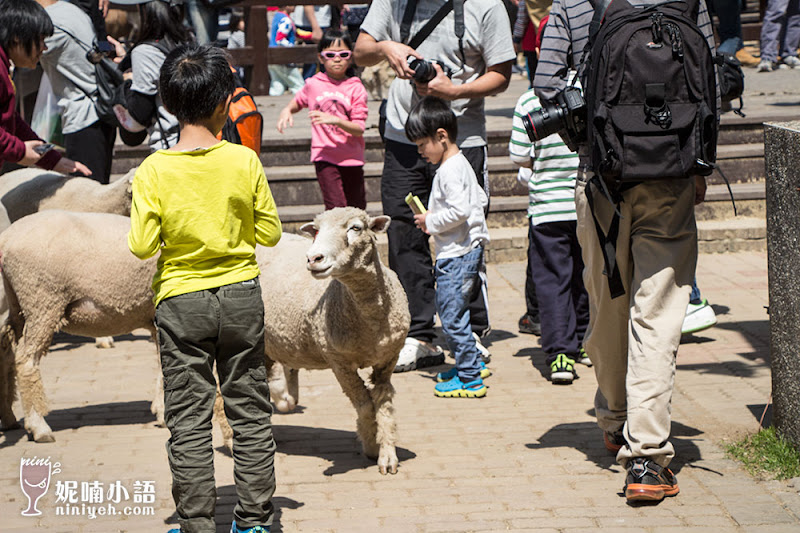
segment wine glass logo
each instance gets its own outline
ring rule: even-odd
[[[45,459],[35,458],[22,458],[20,466],[20,484],[23,492],[28,499],[28,506],[26,510],[22,511],[22,516],[38,516],[42,514],[37,508],[37,504],[40,498],[47,492],[50,482],[51,474],[60,472],[60,463],[51,464],[49,457]]]

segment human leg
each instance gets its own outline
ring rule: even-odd
[[[319,185],[322,193],[324,205],[326,210],[338,207],[346,207],[348,204],[345,195],[341,171],[341,167],[325,161],[315,161],[314,164]]]
[[[404,200],[409,191],[418,196],[425,206],[428,202],[433,174],[418,154],[415,146],[387,140],[381,186],[383,212],[393,218],[387,231],[389,266],[397,275],[408,297],[411,322],[408,336],[421,341],[430,342],[434,339],[433,318],[435,310],[434,280],[428,236],[414,226],[412,212]]]
[[[627,416],[627,405],[625,385],[625,376],[627,369],[629,298],[623,296],[611,300],[607,277],[603,274],[604,262],[593,219],[586,197],[586,184],[593,175],[579,171],[575,194],[577,217],[577,234],[585,266],[583,278],[589,301],[589,322],[584,339],[583,346],[591,356],[598,384],[594,402],[598,426],[608,433],[620,433]],[[620,220],[620,229],[617,244],[617,259],[623,284],[629,295],[628,282],[632,268],[628,242],[630,231],[629,203],[624,202],[619,206],[623,216]],[[592,188],[595,200],[595,211],[603,229],[607,231],[614,212],[613,206]]]
[[[366,198],[364,174],[363,166],[349,166],[347,167],[339,167],[342,180],[342,184],[348,207],[349,206],[357,207],[361,209],[366,209]]]
[[[786,13],[790,0],[768,0],[767,7],[763,18],[760,38],[761,60],[775,62],[777,59],[779,38],[786,21]]]
[[[488,313],[488,279],[486,273],[485,261],[482,260],[479,270],[480,290],[476,291],[469,305],[471,329],[480,337],[490,330],[491,326]],[[487,147],[462,148],[462,152],[472,166],[479,184],[489,198],[490,197],[487,162],[488,158]],[[488,203],[484,213],[488,215]]]
[[[164,401],[165,423],[171,434],[166,447],[173,479],[172,492],[181,531],[188,533],[212,533],[216,531],[215,520],[216,489],[214,475],[211,421],[216,388],[216,383],[212,370],[215,349],[213,339],[219,327],[210,291],[200,291],[170,298],[160,302],[156,310],[156,320],[164,384]]]
[[[712,3],[714,10],[719,20],[718,31],[720,41],[719,52],[734,55],[743,45],[741,30],[740,0],[713,0]]]
[[[287,68],[283,65],[268,65],[268,70],[270,77],[269,96],[279,96],[285,93],[287,86],[284,69]]]
[[[577,222],[571,222],[570,241],[570,253],[572,260],[572,276],[570,285],[572,298],[572,306],[574,310],[576,322],[576,334],[579,345],[582,345],[585,337],[589,321],[589,306],[588,295],[584,285],[583,278],[584,265],[580,246],[577,235]]]
[[[537,335],[541,335],[541,328],[539,311],[534,279],[533,278],[533,256],[536,252],[533,242],[532,232],[533,228],[532,219],[527,219],[528,225],[528,243],[525,288],[526,313],[519,319],[518,326],[520,332]]]
[[[675,365],[681,330],[697,259],[697,240],[694,213],[694,180],[661,180],[638,185],[625,192],[624,203],[630,204],[632,222],[630,245],[633,267],[630,285],[630,325],[628,335],[628,363],[626,383],[627,399],[626,446],[621,449],[617,457],[623,467],[633,457],[646,457],[665,468],[675,454],[669,439],[671,426],[671,401],[674,385]]]
[[[84,163],[92,172],[90,178],[104,184],[108,183],[111,169],[113,146],[115,138],[115,128],[99,120],[77,132],[63,135],[67,158]]]
[[[186,0],[186,16],[194,30],[197,44],[202,45],[213,42],[217,38],[218,24],[218,14],[216,9],[206,6],[202,0]]]
[[[217,365],[226,415],[234,432],[234,476],[238,500],[233,512],[237,527],[245,529],[257,526],[270,526],[275,511],[271,500],[275,490],[274,456],[276,447],[272,434],[271,418],[272,408],[270,404],[264,353],[264,309],[260,286],[257,279],[221,287],[215,295],[219,302],[220,326],[217,342]]]
[[[781,46],[780,54],[783,62],[787,64],[791,64],[786,59],[792,57],[797,58],[798,45],[800,47],[800,0],[790,0],[787,7],[785,27],[785,32]],[[792,62],[791,66],[795,67],[800,66],[796,62]]]

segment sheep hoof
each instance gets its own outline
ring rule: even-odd
[[[51,443],[55,442],[55,439],[52,433],[46,433],[38,436],[34,436],[34,441],[38,443]]]
[[[381,456],[378,460],[378,465],[379,471],[381,475],[392,474],[392,475],[397,474],[398,470],[398,460],[395,452],[393,448],[389,451],[381,454]]]
[[[102,349],[107,349],[112,348],[115,346],[113,338],[114,337],[108,336],[106,337],[100,337],[96,338],[95,344],[97,348]]]
[[[296,408],[296,403],[294,399],[288,396],[284,396],[275,402],[275,406],[276,410],[282,413],[288,413],[292,411]]]

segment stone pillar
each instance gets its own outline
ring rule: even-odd
[[[779,433],[800,449],[800,121],[765,125],[766,204],[769,289],[770,342],[774,419],[774,424]]]

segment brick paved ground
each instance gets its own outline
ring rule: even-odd
[[[380,477],[375,465],[356,452],[354,412],[330,372],[301,372],[301,407],[296,414],[273,416],[278,446],[277,531],[538,531],[637,531],[779,532],[800,531],[800,493],[787,483],[755,481],[724,454],[724,442],[757,428],[758,419],[770,393],[768,343],[766,255],[757,253],[700,256],[699,284],[719,315],[720,325],[687,340],[681,348],[674,404],[673,441],[679,454],[673,464],[683,492],[655,507],[629,507],[620,493],[624,473],[606,452],[591,412],[595,381],[592,371],[581,366],[579,379],[570,387],[554,387],[543,376],[546,372],[536,338],[516,333],[516,321],[522,310],[523,263],[490,264],[490,291],[495,329],[490,338],[493,355],[490,393],[484,400],[450,400],[433,398],[433,370],[395,375],[401,467],[396,477]],[[48,418],[58,440],[52,444],[30,443],[22,431],[10,431],[0,437],[0,531],[46,530],[60,532],[162,532],[175,523],[164,444],[168,431],[155,426],[148,407],[153,391],[155,360],[152,344],[140,334],[118,340],[115,349],[100,351],[76,338],[61,337],[42,366],[52,410]],[[155,517],[55,517],[55,481],[120,482],[131,491],[135,480],[155,480]],[[19,487],[19,458],[37,455],[63,464],[39,505],[41,518],[21,517],[26,501]],[[232,483],[232,460],[221,451],[215,454],[219,492],[218,532],[228,531],[235,495]]]

